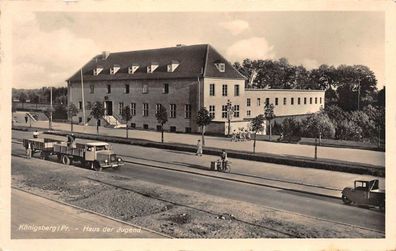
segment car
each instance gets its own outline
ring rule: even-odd
[[[343,189],[341,197],[344,204],[350,204],[352,203],[361,206],[366,206],[370,207],[371,206],[378,207],[382,210],[385,210],[385,190],[379,189],[379,182],[378,178],[373,180],[354,180],[354,187],[347,187]]]

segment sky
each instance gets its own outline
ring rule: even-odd
[[[385,57],[385,18],[383,12],[350,12],[346,11],[332,12],[319,11],[313,12],[293,11],[279,12],[178,12],[170,13],[138,12],[117,13],[89,12],[27,12],[13,17],[12,49],[13,67],[13,87],[29,89],[45,86],[66,86],[65,80],[76,72],[84,64],[93,57],[103,51],[117,52],[166,47],[171,47],[177,44],[211,44],[231,62],[241,61],[245,58],[258,59],[272,59],[287,58],[291,64],[303,65],[308,69],[316,68],[322,64],[337,66],[341,64],[352,65],[360,64],[368,66],[375,73],[379,89],[384,85]]]

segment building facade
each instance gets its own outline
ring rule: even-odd
[[[90,116],[92,105],[98,101],[104,104],[105,110],[105,115],[99,123],[103,126],[115,126],[123,123],[121,113],[123,107],[130,106],[133,117],[129,124],[133,128],[157,130],[161,127],[154,116],[160,105],[164,106],[168,113],[168,122],[164,125],[164,129],[173,132],[197,132],[201,129],[196,124],[196,116],[200,107],[206,107],[209,111],[213,118],[213,123],[207,128],[207,132],[220,133],[228,132],[228,120],[232,128],[241,127],[247,127],[250,119],[263,113],[266,101],[275,105],[274,111],[277,116],[289,116],[317,112],[324,104],[324,91],[293,90],[251,89],[245,87],[246,78],[242,75],[219,53],[211,45],[205,45],[180,46],[149,50],[113,53],[105,53],[96,56],[71,77],[67,80],[68,86],[68,102],[76,105],[79,110],[78,116],[72,118],[77,122],[96,126],[96,120]]]

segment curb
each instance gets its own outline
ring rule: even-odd
[[[261,154],[232,150],[227,150],[228,157],[255,161],[266,162],[276,164],[287,165],[308,168],[321,169],[326,170],[369,175],[383,177],[385,177],[385,168],[363,164],[347,163],[336,163],[293,157],[286,157],[277,155]],[[181,144],[160,143],[141,139],[131,138],[127,139],[122,137],[99,135],[84,133],[80,133],[76,132],[75,135],[80,138],[105,141],[114,143],[135,145],[145,147],[164,149],[188,152],[196,152],[196,147],[191,145]],[[207,155],[220,156],[221,150],[217,148],[209,147],[204,150]],[[71,132],[67,132],[54,130],[45,130],[44,133],[52,135],[65,136]],[[30,128],[15,128],[15,130],[19,130],[28,131]],[[38,129],[33,127],[30,129]]]

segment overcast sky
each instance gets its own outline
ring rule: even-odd
[[[260,59],[278,59],[285,56],[291,64],[301,64],[310,70],[322,64],[335,65],[346,64],[350,65],[359,64],[367,65],[376,74],[379,89],[384,83],[384,66],[385,54],[384,50],[385,28],[383,12],[344,12],[242,12],[160,13],[84,13],[62,12],[38,12],[15,15],[13,22],[13,88],[38,88],[44,86],[58,86],[65,85],[65,80],[73,74],[85,63],[94,56],[106,50],[111,52],[126,51],[174,46],[180,44],[190,45],[195,44],[210,43],[231,62],[240,61],[245,58]]]

